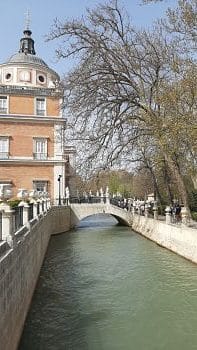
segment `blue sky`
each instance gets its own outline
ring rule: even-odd
[[[60,74],[67,72],[72,62],[61,61],[57,62],[55,55],[55,49],[59,44],[56,42],[46,42],[45,37],[49,32],[55,18],[63,20],[65,18],[75,18],[85,14],[86,7],[93,8],[96,4],[106,2],[103,0],[41,0],[0,0],[0,7],[1,18],[0,23],[0,63],[4,62],[13,54],[19,50],[19,43],[24,28],[25,18],[25,14],[29,8],[31,16],[31,22],[30,27],[32,31],[32,36],[35,41],[35,47],[37,55],[43,58],[50,67],[54,69]],[[140,6],[140,0],[122,0],[123,4],[129,13],[135,25],[139,26],[150,25],[152,21],[164,14],[167,7],[175,4],[176,0],[166,0],[161,4],[153,4],[145,6]]]

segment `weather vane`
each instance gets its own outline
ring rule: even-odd
[[[25,27],[28,31],[30,27],[30,13],[29,8],[25,14]]]

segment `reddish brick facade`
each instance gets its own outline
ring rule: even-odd
[[[23,188],[30,191],[36,187],[35,183],[38,182],[46,184],[45,188],[51,197],[57,198],[59,191],[59,185],[61,185],[61,196],[64,197],[65,183],[65,166],[63,130],[64,121],[61,115],[61,107],[63,91],[58,74],[47,66],[45,62],[35,55],[34,47],[34,43],[31,37],[31,30],[24,31],[24,38],[25,42],[18,53],[14,55],[5,63],[0,66],[0,186],[10,183],[13,191],[13,196],[16,197],[18,189]],[[60,174],[61,176],[61,183],[56,182]],[[28,41],[28,49],[25,47]]]

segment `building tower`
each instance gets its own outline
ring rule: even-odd
[[[64,135],[64,119],[61,112],[61,107],[63,96],[63,89],[61,85],[59,75],[53,70],[40,58],[36,54],[34,47],[34,41],[31,36],[31,31],[28,24],[24,31],[24,35],[21,39],[19,52],[15,54],[6,62],[0,65],[0,185],[10,185],[13,192],[13,197],[16,197],[18,190],[22,188],[30,191],[33,189],[48,192],[53,199],[57,199],[60,192],[62,198],[64,197],[65,187],[65,179],[68,186],[68,160],[70,156],[65,154]],[[72,154],[72,148],[68,147],[70,155]]]

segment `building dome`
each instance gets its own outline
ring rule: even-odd
[[[34,41],[31,36],[32,32],[28,28],[23,31],[23,36],[20,40],[20,47],[18,53],[13,54],[6,62],[0,65],[0,85],[13,86],[23,86],[31,88],[57,88],[60,82],[60,78],[58,74],[46,64],[44,60],[37,56],[34,47]]]
[[[17,63],[24,64],[28,64],[39,65],[46,68],[49,68],[47,64],[39,57],[35,55],[31,54],[28,53],[28,54],[21,52],[20,52],[11,56],[7,62],[6,62],[7,64],[11,63],[12,64],[14,63],[19,64]]]

